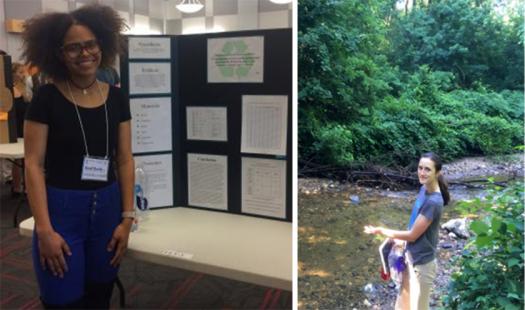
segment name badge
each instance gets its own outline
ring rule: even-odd
[[[83,163],[81,180],[98,181],[108,181],[109,160],[104,158],[97,158],[89,156],[85,156]]]

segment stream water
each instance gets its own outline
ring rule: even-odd
[[[395,192],[365,188],[352,187],[348,190],[327,192],[316,194],[300,194],[298,201],[299,231],[298,235],[299,301],[299,309],[362,309],[365,296],[363,289],[369,283],[382,285],[388,289],[387,283],[381,280],[378,247],[381,242],[380,238],[364,234],[362,229],[366,224],[379,225],[397,229],[404,229],[409,219],[411,207],[418,190]],[[481,190],[451,189],[451,194],[454,200],[469,199],[483,194]],[[446,207],[441,223],[458,215],[453,204]],[[396,294],[391,285],[389,294]],[[381,309],[388,309],[382,305]]]

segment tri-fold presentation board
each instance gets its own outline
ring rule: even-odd
[[[128,36],[128,54],[121,58],[121,77],[123,90],[129,94],[132,117],[132,148],[136,164],[145,171],[147,181],[146,194],[151,209],[178,206],[185,206],[288,221],[292,221],[292,108],[292,29],[265,30],[176,36]]]

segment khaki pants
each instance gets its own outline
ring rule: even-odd
[[[435,259],[425,264],[413,266],[414,265],[407,263],[407,268],[403,274],[402,286],[399,294],[396,300],[395,309],[398,310],[425,310],[429,309],[430,290],[433,284],[433,280],[436,278],[437,264]]]

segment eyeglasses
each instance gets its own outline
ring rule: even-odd
[[[70,58],[76,58],[80,56],[83,52],[85,49],[89,54],[93,55],[96,54],[100,52],[100,49],[99,44],[97,40],[89,40],[89,41],[74,43],[69,44],[65,45],[60,48],[65,54],[67,56]]]

